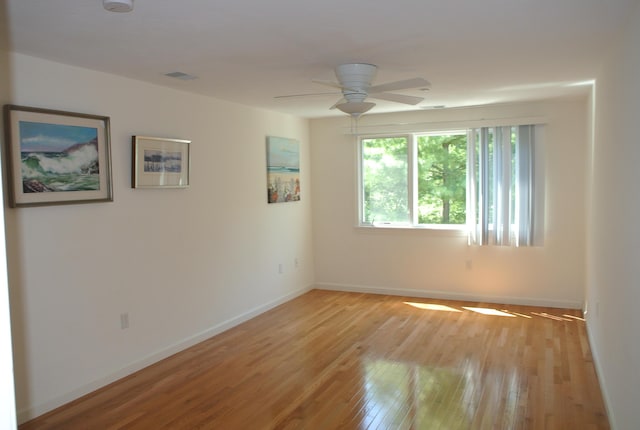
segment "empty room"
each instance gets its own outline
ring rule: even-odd
[[[640,343],[638,339],[640,204],[637,189],[640,153],[635,125],[640,115],[640,5],[636,0],[499,1],[300,1],[0,0],[2,128],[3,257],[0,298],[0,429],[640,429]]]

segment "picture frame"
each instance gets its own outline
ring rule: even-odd
[[[132,136],[132,188],[188,188],[190,180],[190,140],[164,138],[144,136]]]
[[[6,159],[9,202],[10,207],[20,207],[105,202],[113,201],[113,190],[111,170],[110,118],[105,116],[13,105],[4,105]]]
[[[266,136],[266,143],[267,190],[267,200],[269,204],[274,203],[283,203],[300,201],[301,197],[300,184],[300,151],[299,142],[295,139],[272,136]]]

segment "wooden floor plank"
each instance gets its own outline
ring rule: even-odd
[[[550,429],[580,428],[609,429],[608,423],[586,335],[585,324],[577,310],[487,304],[314,290],[232,329],[20,426],[20,430],[43,429],[406,429]]]

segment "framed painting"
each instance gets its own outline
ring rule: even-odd
[[[300,169],[299,142],[293,139],[268,136],[266,140],[267,152],[267,187],[268,203],[277,203],[298,201],[301,199],[300,184]]]
[[[190,145],[191,141],[187,140],[162,138],[143,136],[132,136],[132,188],[185,188],[189,186],[190,155]]]
[[[9,203],[11,207],[18,207],[101,202],[112,201],[111,155],[110,150],[110,122],[109,117],[12,105],[4,105],[7,158]]]

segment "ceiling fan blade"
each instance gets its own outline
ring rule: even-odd
[[[372,98],[380,99],[404,104],[415,105],[419,103],[424,100],[424,98],[399,94],[382,92],[384,93],[376,93],[369,96]]]
[[[311,81],[314,83],[340,89],[343,89],[343,86],[336,82],[323,80],[317,80],[315,79]]]
[[[332,92],[324,92],[322,93],[315,93],[297,94],[283,95],[275,96],[273,97],[277,99],[286,98],[296,98],[307,97],[326,96],[330,96],[328,95],[335,96],[340,95],[340,93]]]
[[[336,109],[338,105],[347,101],[344,97],[341,97],[336,103],[330,107],[330,110]]]
[[[412,78],[409,79],[387,83],[385,84],[375,85],[369,88],[368,91],[370,94],[375,93],[391,91],[414,88],[430,88],[431,85],[430,82],[425,79],[421,78]]]

